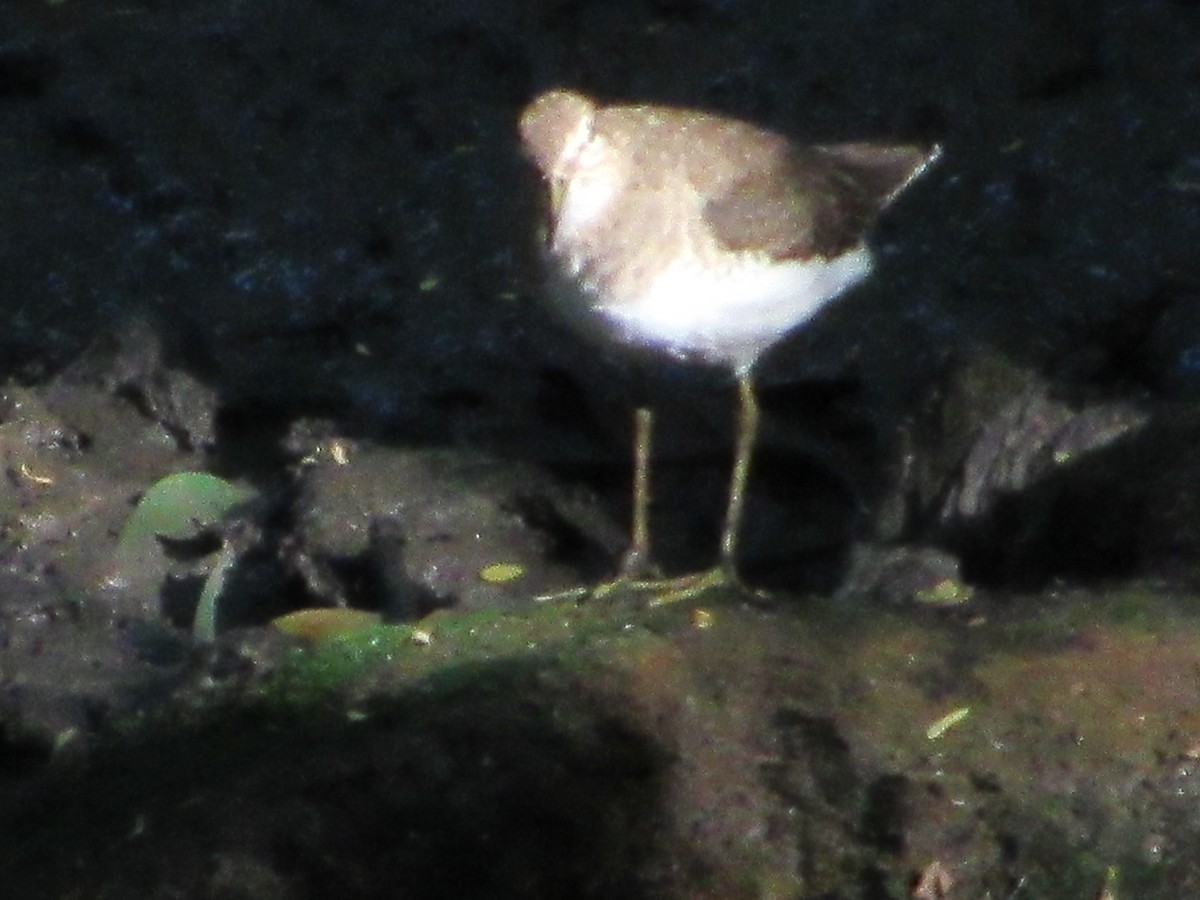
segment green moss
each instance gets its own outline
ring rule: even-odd
[[[631,610],[621,603],[610,602],[578,605],[543,604],[520,611],[489,610],[461,613],[439,612],[414,625],[380,625],[362,629],[297,651],[272,677],[266,691],[273,700],[289,704],[315,702],[368,675],[398,686],[429,676],[454,679],[473,665],[507,660],[544,658],[583,664],[579,654],[602,650],[610,656],[643,643],[654,632],[689,621],[686,606],[668,612]],[[653,619],[654,629],[645,628],[645,619]]]

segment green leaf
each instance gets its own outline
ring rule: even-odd
[[[208,643],[215,641],[217,633],[218,605],[227,575],[237,561],[237,554],[231,545],[226,544],[220,552],[206,580],[193,620],[192,634],[197,640]]]
[[[156,545],[158,538],[186,539],[196,535],[202,528],[218,523],[232,507],[248,498],[251,492],[216,476],[202,472],[184,472],[166,476],[154,484],[143,496],[123,530],[118,545],[118,555],[137,555]]]

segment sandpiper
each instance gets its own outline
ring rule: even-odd
[[[637,578],[649,561],[648,507],[651,413],[640,409],[637,415],[632,540],[618,577],[608,584],[691,591],[720,583],[737,583],[736,546],[759,414],[750,373],[759,355],[869,273],[873,262],[865,237],[880,213],[939,157],[939,147],[858,143],[806,146],[745,122],[699,111],[651,105],[601,105],[581,93],[554,89],[536,98],[520,115],[521,142],[548,185],[550,204],[543,245],[551,281],[546,296],[566,320],[590,336],[728,367],[738,381],[739,409],[733,466],[718,565],[708,572],[672,579]]]

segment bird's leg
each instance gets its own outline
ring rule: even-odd
[[[736,550],[753,452],[756,444],[760,413],[750,373],[738,372],[736,376],[739,399],[738,419],[736,429],[734,460],[731,476],[728,505],[720,545],[720,564],[727,574],[731,582],[737,583]]]
[[[650,557],[649,507],[651,498],[650,475],[653,418],[651,410],[642,407],[637,410],[635,422],[631,541],[615,577],[592,587],[580,587],[538,597],[542,600],[597,598],[622,590],[656,594],[650,602],[655,605],[687,599],[716,586],[731,585],[749,593],[755,593],[743,585],[737,573],[736,550],[751,462],[758,430],[759,410],[750,374],[738,372],[737,379],[739,402],[733,464],[727,509],[721,537],[719,564],[711,569],[679,576],[659,577],[652,574]]]
[[[742,582],[737,570],[737,546],[754,448],[756,444],[760,413],[750,373],[738,371],[736,375],[738,394],[738,409],[733,461],[727,509],[721,536],[718,565],[709,570],[678,578],[661,580],[657,588],[661,593],[651,602],[656,605],[689,598],[715,586],[731,586],[749,595],[762,596]]]
[[[750,373],[738,371],[736,375],[738,395],[738,408],[733,463],[726,514],[721,535],[718,565],[712,569],[678,577],[628,581],[628,586],[657,592],[651,603],[660,604],[690,598],[710,588],[723,585],[732,586],[748,594],[761,596],[742,582],[737,570],[737,547],[752,459],[759,427],[760,412]],[[637,547],[637,498],[639,491],[635,477],[635,515],[633,552]],[[648,504],[648,483],[641,490]],[[648,435],[644,449],[649,452]]]
[[[631,543],[622,559],[619,571],[621,575],[632,578],[647,574],[650,563],[649,509],[651,498],[651,487],[650,470],[652,451],[653,413],[649,408],[641,407],[636,410],[634,444],[634,475],[632,493]]]
[[[634,470],[631,499],[632,503],[630,543],[622,558],[616,575],[607,581],[592,586],[571,588],[560,592],[539,596],[538,600],[561,600],[603,596],[624,588],[640,591],[649,591],[662,588],[669,589],[674,583],[674,579],[661,579],[654,575],[650,546],[649,508],[651,499],[651,484],[650,469],[652,457],[653,411],[646,407],[640,407],[635,411],[634,426]]]
[[[650,556],[649,510],[651,498],[650,468],[652,457],[652,439],[653,419],[652,410],[640,407],[635,414],[634,469],[632,506],[631,543],[622,560],[618,576],[610,582],[595,588],[592,596],[599,596],[620,588],[657,593],[652,603],[664,603],[687,598],[726,581],[724,565],[707,571],[680,576],[664,577],[657,575]]]

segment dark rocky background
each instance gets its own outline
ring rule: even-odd
[[[1095,852],[1088,877],[1125,852],[1151,869],[1196,822],[1169,801],[1197,790],[1182,769],[1195,746],[1186,717],[1153,737],[1154,761],[1128,763],[1149,788],[1030,824],[1028,802],[980,768],[966,775],[986,825],[956,831],[929,789],[929,759],[877,753],[834,712],[792,708],[836,696],[847,705],[874,676],[845,672],[852,685],[803,684],[760,659],[727,690],[757,726],[729,706],[697,720],[658,694],[631,722],[626,708],[653,679],[639,665],[695,652],[702,685],[723,649],[670,632],[631,663],[633,686],[583,689],[595,717],[559,730],[570,678],[536,699],[540,675],[504,670],[513,694],[439,692],[450,709],[405,695],[372,726],[363,756],[325,720],[298,733],[321,744],[312,764],[265,782],[244,842],[229,800],[281,751],[239,718],[247,768],[165,791],[162,810],[199,807],[225,837],[189,856],[184,830],[159,832],[147,854],[125,846],[107,871],[98,836],[157,802],[131,788],[97,794],[119,811],[60,834],[40,810],[72,807],[74,766],[115,721],[178,704],[192,710],[219,683],[252,690],[290,649],[260,625],[291,608],[341,603],[403,620],[434,610],[523,610],[535,592],[603,575],[622,548],[631,404],[645,391],[661,412],[655,539],[668,570],[706,564],[713,554],[728,459],[732,391],[724,375],[660,361],[643,384],[606,351],[582,344],[543,313],[533,241],[540,189],[515,140],[516,115],[539,90],[562,84],[611,100],[676,103],[736,115],[804,140],[919,139],[944,143],[945,159],[880,224],[876,276],[773,351],[757,369],[766,417],[745,538],[747,572],[791,598],[812,590],[854,610],[901,610],[943,583],[957,601],[977,587],[982,619],[1089,606],[1095,589],[1153,581],[1153,595],[1191,596],[1200,557],[1200,253],[1200,6],[1183,0],[938,3],[708,0],[398,3],[361,0],[127,2],[9,0],[0,6],[0,454],[0,738],[4,818],[27,829],[0,868],[28,896],[311,896],[393,896],[395,872],[416,872],[428,897],[445,885],[471,896],[817,896],[895,898],[919,889],[930,861],[913,847],[957,847],[961,896],[1096,897],[1101,883],[1022,879],[1049,866],[1015,836],[1027,825],[1067,856]],[[113,545],[136,500],[165,473],[210,470],[255,489],[256,501],[229,522],[131,573],[112,571]],[[396,809],[446,812],[404,778],[440,755],[459,764],[490,739],[458,719],[481,709],[503,724],[494,746],[512,778],[490,795],[487,779],[440,770],[426,782],[459,794],[436,839],[408,844],[393,868],[372,837],[346,839],[337,824],[368,802],[389,834]],[[520,863],[439,881],[424,854],[451,861],[459,840],[491,861],[504,856],[470,827],[476,795],[502,806],[487,835],[509,829],[529,785],[551,825],[515,843]],[[1131,668],[1105,672],[1106,699],[1171,696],[1135,649],[1070,627],[1061,658],[1099,647]],[[217,547],[239,551],[219,647],[196,646],[187,629]],[[801,840],[777,853],[783,811],[807,803],[854,851]],[[757,876],[738,882],[746,858],[726,852],[748,808],[770,838]],[[1053,796],[1133,776],[1107,769],[1064,766]],[[292,844],[263,825],[299,783],[312,801],[291,810]],[[670,826],[707,807],[719,811],[698,851]],[[954,654],[920,696],[936,706],[968,665]],[[498,587],[474,577],[487,563],[520,561],[526,580]],[[170,736],[135,753],[146,767],[188,758]],[[538,870],[536,846],[548,833],[562,836],[560,866]],[[411,712],[419,720],[417,744],[396,751],[394,726]],[[1147,898],[1198,876],[1172,861]],[[780,659],[810,672],[821,650],[776,647]],[[754,635],[732,634],[724,647],[760,647],[784,601]],[[1038,712],[1026,738],[1048,755],[1068,747],[1040,734]],[[759,752],[785,754],[783,768],[754,779]],[[338,864],[287,874],[336,844]],[[705,728],[738,746],[714,763]],[[603,794],[578,822],[579,783]],[[530,758],[569,758],[540,782]],[[829,760],[855,785],[844,808]],[[63,859],[91,860],[86,888]],[[333,815],[320,786],[351,799]],[[401,787],[375,795],[365,771]],[[173,876],[136,861],[179,860]],[[676,750],[689,774],[665,775]]]

